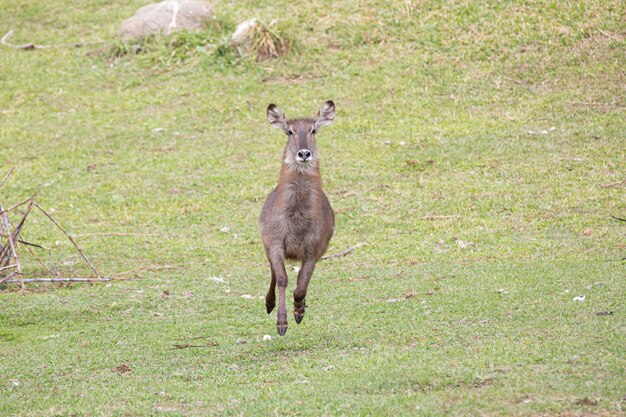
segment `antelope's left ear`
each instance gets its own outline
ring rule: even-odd
[[[316,116],[315,116],[314,120],[315,130],[322,126],[327,125],[331,123],[335,116],[335,106],[333,100],[327,100],[323,105]]]

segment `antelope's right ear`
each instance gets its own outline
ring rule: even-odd
[[[269,122],[273,127],[280,128],[286,132],[287,130],[287,125],[285,117],[283,112],[274,104],[270,104],[267,109],[267,118]]]

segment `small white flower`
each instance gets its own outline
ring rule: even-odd
[[[264,335],[263,337],[263,341],[267,341],[272,340],[272,337],[269,335]]]
[[[573,298],[573,301],[577,302],[581,302],[585,301],[586,296],[582,295],[584,296],[577,296]]]

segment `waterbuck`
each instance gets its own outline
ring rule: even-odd
[[[279,335],[283,336],[288,329],[285,296],[288,280],[284,264],[286,259],[294,259],[302,262],[294,295],[294,316],[296,323],[300,323],[305,313],[305,299],[309,283],[316,264],[326,250],[334,230],[334,213],[326,196],[323,192],[320,171],[320,158],[316,146],[315,136],[321,127],[331,123],[335,115],[335,107],[333,101],[325,102],[315,117],[307,119],[286,119],[284,114],[275,104],[270,104],[267,109],[267,119],[273,127],[281,128],[288,137],[283,156],[283,161],[278,184],[268,197],[262,209],[260,219],[260,228],[262,240],[271,270],[271,282],[266,298],[266,307],[268,315],[274,309],[276,300],[275,288],[278,283],[279,299],[277,321],[277,328]]]

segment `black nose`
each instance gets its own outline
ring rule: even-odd
[[[310,150],[306,149],[300,149],[297,154],[300,159],[305,160],[307,160],[312,157],[310,156],[312,155]]]

